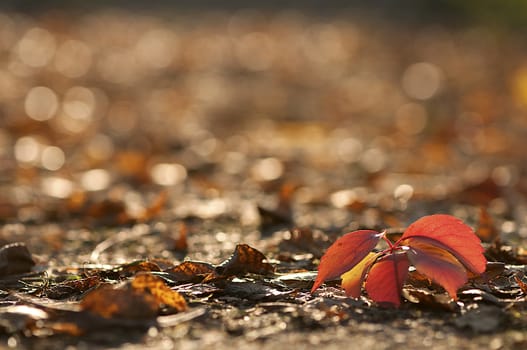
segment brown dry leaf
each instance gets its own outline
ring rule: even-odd
[[[508,264],[519,265],[523,265],[527,264],[527,258],[525,255],[519,254],[519,249],[510,245],[505,244],[499,239],[495,239],[492,243],[485,251],[485,255],[489,261],[495,261],[502,262]]]
[[[277,207],[273,209],[269,209],[259,206],[257,207],[260,217],[260,225],[262,229],[278,225],[289,225],[293,223],[292,198],[298,186],[287,182],[286,184],[282,185],[278,193],[278,203]]]
[[[476,233],[480,239],[484,242],[492,242],[499,238],[499,233],[495,226],[492,218],[485,207],[480,208],[478,228],[477,226]]]
[[[469,185],[457,194],[456,199],[463,203],[467,204],[483,206],[487,206],[491,201],[501,196],[501,189],[491,178],[487,178],[487,179],[479,183]]]
[[[180,282],[201,282],[206,276],[211,274],[215,274],[215,269],[213,265],[205,262],[190,261],[186,261],[176,266],[171,268],[164,271],[164,272],[169,273],[174,280]]]
[[[157,263],[147,260],[140,260],[130,263],[121,265],[120,269],[123,274],[126,274],[130,276],[140,272],[161,271],[161,270]]]
[[[102,277],[95,275],[84,278],[75,280],[68,280],[57,284],[45,289],[43,295],[49,298],[54,299],[63,299],[69,297],[73,295],[80,294],[98,285],[102,282]]]
[[[314,257],[319,258],[321,257],[330,244],[328,236],[320,231],[314,231],[309,228],[296,228],[289,231],[288,237],[280,242],[279,247],[280,252],[291,252],[295,253],[299,252],[306,253],[311,253]]]
[[[35,263],[32,258],[31,254],[24,243],[18,242],[5,245],[0,248],[0,277],[28,272],[30,272]]]
[[[439,293],[422,288],[409,287],[405,287],[402,292],[403,296],[409,301],[413,303],[419,304],[426,307],[439,310],[455,311],[459,308],[454,300],[446,293]]]
[[[102,201],[89,204],[89,205],[86,211],[88,218],[95,219],[97,224],[102,225],[120,225],[132,222],[132,220],[129,216],[126,211],[126,206],[124,202],[120,200],[110,199],[106,199]]]
[[[173,308],[179,312],[187,310],[187,305],[183,296],[179,293],[171,289],[167,286],[162,278],[146,273],[136,275],[131,284],[135,290],[149,293],[155,297],[158,302]]]
[[[503,274],[505,270],[505,264],[501,262],[493,262],[487,261],[486,269],[484,273],[480,275],[475,274],[470,271],[467,271],[468,277],[475,282],[480,282],[485,283]]]
[[[168,200],[168,195],[166,191],[163,191],[157,195],[157,196],[149,207],[144,209],[142,213],[138,215],[136,219],[140,222],[148,221],[160,214],[160,213],[165,206]]]
[[[150,294],[138,291],[132,288],[116,289],[109,285],[103,285],[103,286],[88,293],[80,303],[82,310],[88,311],[105,318],[152,319],[157,315],[158,307],[158,303],[155,297]]]
[[[115,164],[118,171],[126,178],[130,181],[138,183],[147,183],[150,181],[150,177],[146,169],[148,169],[148,154],[143,152],[135,151],[122,151],[116,155],[114,164]]]
[[[515,280],[524,295],[527,295],[527,283],[523,282],[521,278],[517,273],[514,277]]]
[[[234,253],[226,260],[216,267],[216,271],[223,277],[248,273],[261,274],[265,275],[274,273],[274,267],[266,261],[267,259],[264,254],[246,244],[238,244],[235,249]]]
[[[187,225],[183,222],[182,222],[179,227],[179,233],[178,238],[174,240],[173,247],[176,251],[184,252],[188,250],[188,244],[187,239],[188,229]]]

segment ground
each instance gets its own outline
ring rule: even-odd
[[[364,349],[459,348],[516,349],[526,345],[527,180],[524,150],[527,133],[527,49],[518,30],[481,24],[428,20],[381,19],[371,14],[337,11],[322,14],[289,9],[201,11],[130,12],[102,7],[84,11],[51,10],[31,12],[6,11],[0,14],[0,234],[0,340],[11,348],[179,348],[338,348],[356,346]],[[418,218],[438,212],[460,217],[481,238],[489,264],[484,276],[473,276],[452,301],[440,287],[412,275],[405,286],[400,309],[387,309],[373,303],[365,293],[357,300],[347,297],[336,279],[310,294],[321,255],[341,234],[358,229],[385,230],[394,239]]]

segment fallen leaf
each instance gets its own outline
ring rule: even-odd
[[[133,262],[121,265],[118,269],[122,275],[126,275],[130,276],[140,272],[161,271],[160,267],[155,262],[147,260],[139,260]]]
[[[186,252],[188,249],[187,234],[188,236],[188,229],[187,225],[183,222],[182,222],[179,227],[179,234],[177,239],[174,239],[173,244],[173,248],[177,251],[182,252]]]
[[[341,276],[345,272],[351,269],[357,264],[364,259],[377,244],[382,235],[378,232],[369,230],[361,230],[348,233],[340,238],[332,245],[328,249],[322,258],[318,270],[318,275],[312,288],[311,292],[317,289],[324,281]]]
[[[415,240],[407,253],[408,257],[413,266],[421,273],[427,276],[435,282],[444,287],[445,289],[454,300],[457,299],[457,290],[466,283],[468,279],[466,271],[462,264],[451,254],[447,251],[431,245],[423,244]]]
[[[484,250],[479,239],[471,228],[465,224],[459,219],[449,215],[437,214],[423,217],[411,224],[405,231],[403,235],[395,245],[407,245],[411,247],[413,241],[420,245],[425,244],[433,245],[439,248],[446,249],[451,253],[468,269],[477,274],[484,273],[486,266],[486,260],[483,254]]]
[[[88,311],[105,318],[151,319],[157,316],[158,308],[158,303],[156,298],[152,294],[141,292],[131,288],[125,288],[119,289],[109,285],[103,285],[87,294],[82,300],[80,304],[82,310]]]
[[[149,293],[154,296],[157,301],[167,306],[171,307],[179,312],[187,310],[187,305],[183,296],[179,293],[171,289],[167,286],[162,278],[146,273],[141,273],[134,277],[131,283],[132,288],[138,291]]]
[[[31,254],[24,243],[18,242],[5,245],[0,248],[0,277],[5,276],[19,274],[27,272],[30,272],[35,263],[32,258]]]
[[[475,231],[477,235],[482,241],[487,243],[492,242],[499,238],[499,233],[495,226],[492,218],[488,211],[485,207],[481,207],[479,215],[479,222],[476,231]]]
[[[210,263],[194,261],[187,261],[168,269],[164,270],[165,273],[169,273],[171,277],[174,281],[181,282],[201,282],[207,275],[216,273],[214,266]]]
[[[449,294],[445,293],[439,293],[422,288],[418,288],[407,286],[402,291],[404,298],[410,302],[436,310],[456,311],[460,310],[458,304],[454,301],[452,299]]]
[[[226,260],[217,266],[216,267],[216,272],[221,276],[225,277],[248,273],[251,273],[265,275],[274,273],[274,267],[266,261],[267,259],[264,254],[246,244],[238,244],[235,249],[234,253]]]
[[[409,263],[407,255],[398,253],[385,256],[372,266],[365,284],[365,288],[370,298],[379,304],[385,306],[392,306],[399,307],[401,300],[401,290],[408,274]]]
[[[514,277],[515,280],[524,295],[527,295],[527,283],[523,282],[521,278],[520,278],[517,273]]]
[[[42,294],[49,298],[54,299],[63,299],[69,297],[73,295],[78,295],[98,285],[102,282],[102,278],[99,275],[89,276],[89,277],[71,280],[67,280],[50,286],[44,290]]]

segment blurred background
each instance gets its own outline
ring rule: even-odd
[[[326,1],[269,1],[249,7],[246,1],[113,1],[3,1],[0,10],[0,222],[38,223],[88,217],[105,225],[148,220],[159,214],[156,205],[167,208],[165,219],[235,217],[245,226],[258,223],[258,205],[272,207],[289,200],[295,208],[294,220],[298,225],[343,226],[355,219],[365,226],[403,225],[419,215],[442,211],[473,219],[475,208],[484,207],[498,217],[503,232],[527,237],[526,217],[527,49],[524,35],[527,16],[525,1],[443,1]],[[322,208],[329,208],[330,214],[317,214]]]

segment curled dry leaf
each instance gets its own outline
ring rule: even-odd
[[[24,243],[19,242],[5,245],[0,248],[0,277],[5,276],[30,272],[35,263],[32,258],[31,254]]]
[[[226,260],[216,267],[216,272],[220,275],[226,277],[241,274],[250,273],[266,275],[274,273],[274,268],[270,263],[266,262],[267,259],[264,254],[246,244],[238,244],[235,249],[234,253]]]
[[[456,299],[457,290],[467,282],[469,273],[479,275],[485,271],[487,262],[483,254],[483,248],[479,239],[471,228],[453,216],[440,214],[423,217],[408,227],[398,241],[394,243],[388,240],[385,234],[374,231],[362,230],[349,233],[339,239],[327,250],[320,263],[317,277],[311,291],[316,290],[324,281],[341,276],[342,286],[348,295],[355,298],[359,297],[363,282],[370,298],[382,305],[390,305],[398,307],[400,304],[402,287],[407,279],[409,266],[413,265],[418,272],[445,288],[451,298]],[[377,253],[371,253],[381,237],[388,243],[389,248]]]
[[[192,261],[186,261],[176,266],[171,268],[164,271],[164,272],[169,273],[174,280],[178,282],[192,282],[196,281],[199,282],[203,280],[206,276],[211,274],[215,274],[215,269],[213,265],[209,263],[204,262]]]
[[[69,297],[73,295],[82,293],[98,285],[102,282],[102,277],[96,275],[83,278],[64,281],[45,289],[43,294],[49,298],[54,299],[63,299]]]

